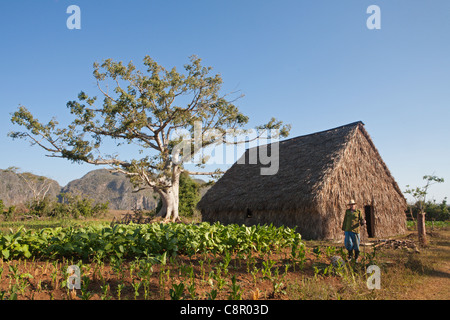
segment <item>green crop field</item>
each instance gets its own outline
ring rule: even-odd
[[[268,225],[249,226],[240,225],[166,223],[118,225],[111,227],[104,220],[49,220],[44,221],[2,222],[0,236],[0,300],[177,300],[184,299],[195,300],[256,299],[261,300],[328,299],[448,299],[448,279],[440,276],[446,274],[450,257],[448,224],[436,225],[430,231],[430,246],[417,252],[400,249],[385,248],[376,250],[369,246],[362,248],[360,259],[356,262],[345,260],[346,252],[342,244],[330,241],[305,241],[293,229]],[[367,268],[371,265],[378,265],[381,271],[381,288],[376,290],[367,286],[368,277]],[[69,289],[69,269],[74,267],[79,271],[80,288]],[[396,239],[415,240],[415,231],[411,230]],[[343,258],[344,263],[335,264],[331,263],[338,256]]]

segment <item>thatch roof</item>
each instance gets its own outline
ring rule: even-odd
[[[326,184],[328,178],[343,156],[347,145],[358,130],[368,140],[372,153],[376,155],[377,161],[384,170],[387,177],[397,193],[404,198],[401,192],[364,128],[364,124],[360,121],[332,129],[276,142],[279,148],[279,168],[276,175],[261,175],[259,170],[263,167],[269,167],[259,164],[241,164],[235,163],[223,176],[202,198],[198,205],[198,209],[210,212],[220,212],[250,210],[288,211],[311,208],[313,203],[317,202],[321,188]],[[251,149],[247,149],[244,155],[247,159]]]

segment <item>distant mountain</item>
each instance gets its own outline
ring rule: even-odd
[[[33,199],[34,195],[38,195],[41,199],[44,194],[51,198],[57,197],[62,193],[70,193],[88,198],[93,199],[95,203],[102,203],[109,202],[109,209],[118,210],[129,210],[135,207],[141,209],[150,210],[156,208],[159,196],[151,190],[146,190],[135,193],[133,186],[126,175],[119,173],[111,173],[109,170],[103,169],[94,170],[88,173],[81,178],[70,182],[63,188],[55,181],[46,177],[39,176],[29,173],[19,173],[16,167],[11,169],[0,170],[0,199],[3,200],[5,206],[15,205],[25,203]],[[202,197],[210,187],[203,180],[197,179],[193,179],[198,183],[205,186],[199,190]]]
[[[92,199],[96,202],[101,203],[109,201],[109,209],[124,210],[128,210],[134,207],[150,210],[156,207],[159,196],[155,197],[155,193],[150,190],[140,191],[136,193],[132,192],[134,188],[128,177],[120,173],[112,173],[105,169],[100,169],[89,172],[81,178],[70,182],[62,188],[61,192],[66,193],[78,194]]]
[[[4,170],[0,169],[0,198],[3,202],[5,206],[17,205],[31,200],[35,197],[39,197],[41,198],[45,195],[52,198],[58,196],[61,190],[61,186],[55,181],[46,177],[39,176],[28,172],[20,173],[14,168]]]

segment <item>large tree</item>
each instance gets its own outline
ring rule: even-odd
[[[63,158],[76,162],[110,166],[112,170],[126,174],[138,189],[151,188],[159,194],[163,205],[158,215],[174,221],[178,219],[179,181],[180,173],[211,175],[220,174],[219,169],[213,172],[189,171],[183,165],[194,158],[203,148],[220,143],[237,143],[245,141],[229,138],[246,132],[244,127],[248,122],[248,117],[241,113],[234,103],[240,96],[236,97],[236,93],[221,94],[222,79],[219,74],[210,75],[211,67],[203,67],[199,58],[192,55],[188,64],[184,65],[184,72],[180,73],[174,68],[167,70],[148,56],[143,59],[144,71],[140,70],[131,62],[126,65],[108,58],[101,63],[94,63],[94,76],[103,99],[99,104],[96,96],[90,97],[84,92],[79,93],[77,101],[68,101],[67,106],[74,119],[67,127],[58,127],[58,122],[53,118],[47,124],[40,122],[25,106],[19,106],[18,110],[12,114],[11,122],[26,128],[26,131],[9,132],[9,137],[28,139],[48,152],[47,156]],[[140,155],[132,159],[126,159],[126,154],[107,155],[101,147],[110,139],[119,146],[125,143],[135,146]],[[257,138],[265,131],[275,129],[279,136],[287,136],[290,128],[273,118],[267,124],[259,126]],[[197,162],[200,168],[206,159],[200,156]]]

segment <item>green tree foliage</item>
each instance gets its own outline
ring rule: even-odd
[[[11,206],[6,209],[5,204],[4,206],[3,200],[0,199],[0,216],[2,216],[7,220],[11,219],[15,214],[16,212],[16,206],[13,205]]]
[[[179,211],[180,215],[185,216],[189,216],[189,217],[193,215],[197,204],[200,199],[200,185],[186,173],[182,173],[180,177],[179,205]]]
[[[47,197],[40,201],[32,200],[26,205],[29,209],[29,214],[41,217],[71,217],[75,218],[84,217],[96,217],[106,213],[108,209],[108,203],[101,203],[95,204],[92,199],[78,195],[74,195],[66,193],[60,195],[61,202],[57,198],[51,199]]]
[[[450,219],[450,206],[447,202],[447,198],[443,198],[445,199],[440,203],[435,202],[437,201],[427,201],[424,206],[424,210],[427,214],[426,216],[426,220],[444,221]],[[419,204],[415,203],[416,204],[408,205],[407,213],[412,212],[413,217],[417,219],[417,216],[419,212]]]

